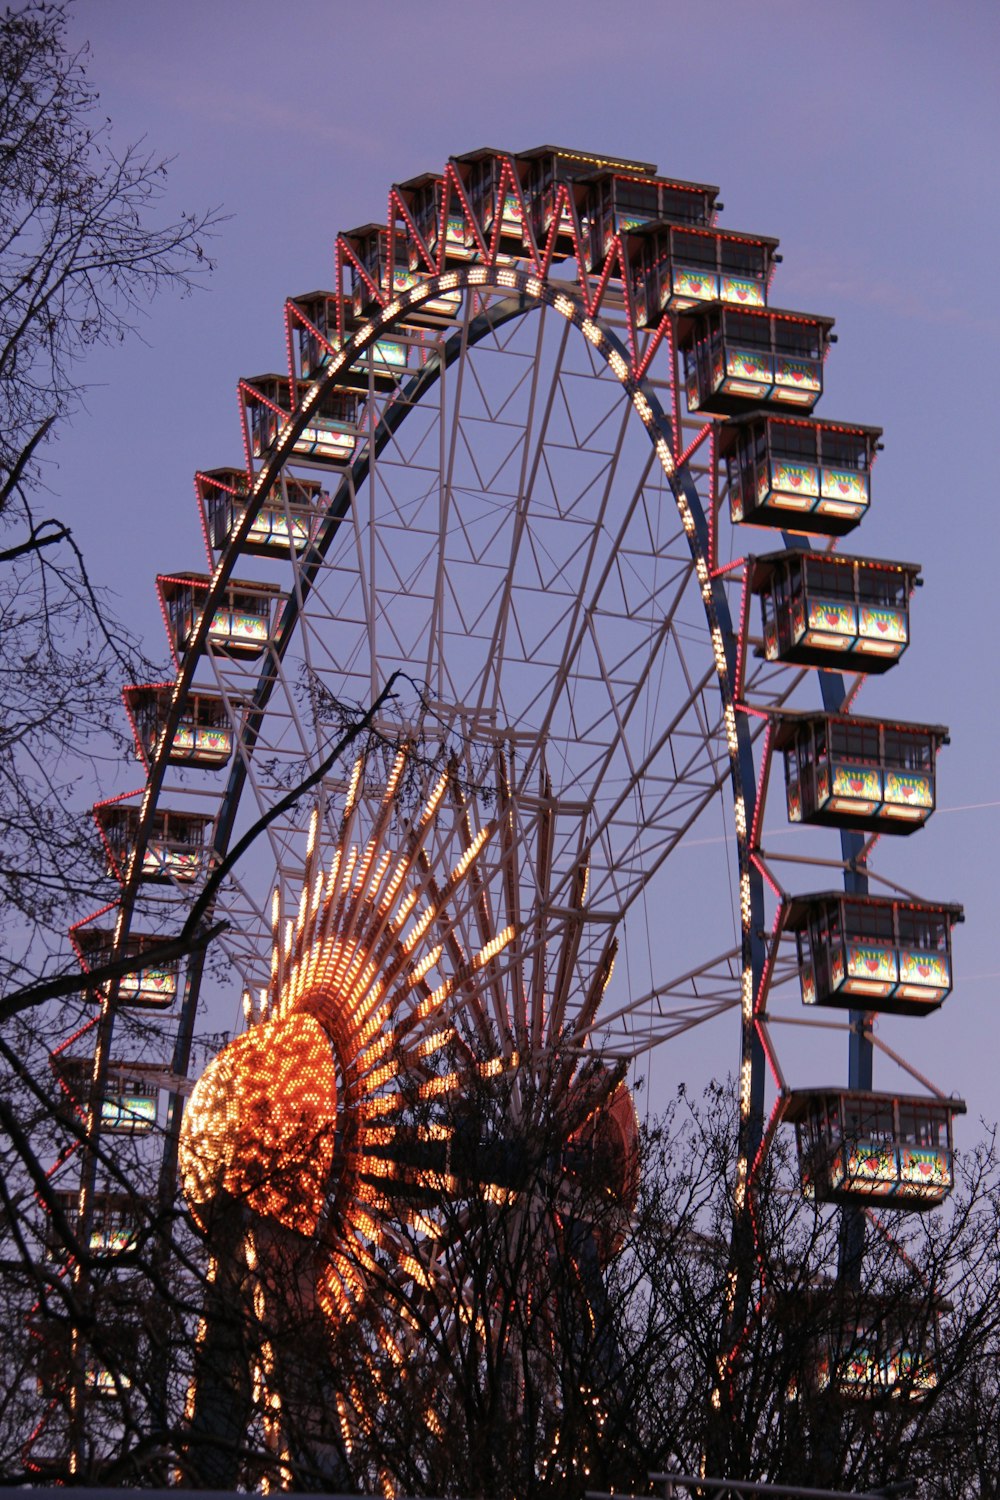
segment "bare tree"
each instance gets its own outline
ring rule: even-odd
[[[118,757],[124,749],[117,704],[120,681],[140,669],[137,645],[91,582],[67,521],[48,513],[43,453],[83,400],[82,363],[91,347],[123,341],[155,295],[192,290],[211,268],[203,247],[219,217],[214,211],[157,221],[169,164],[140,145],[118,150],[86,70],[86,50],[67,46],[67,3],[31,0],[0,14],[0,638],[0,915],[6,938],[0,978],[9,985],[51,952],[53,931],[87,899],[107,899],[108,886],[94,840],[79,819],[74,801],[102,757]]]

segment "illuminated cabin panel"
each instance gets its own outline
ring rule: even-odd
[[[211,770],[224,768],[232,758],[235,742],[233,724],[224,699],[216,694],[192,691],[182,705],[178,722],[171,739],[167,763]],[[165,727],[174,692],[173,682],[141,686],[130,686],[124,689],[123,696],[135,737],[138,756],[148,765],[152,763],[164,743]]]
[[[316,380],[342,346],[343,338],[349,340],[359,323],[354,314],[352,298],[338,298],[333,292],[316,291],[291,299],[316,332],[298,323],[299,374],[304,381]],[[375,341],[368,351],[337,376],[338,384],[365,392],[371,383],[376,390],[392,390],[405,372],[409,362],[410,350],[407,344],[397,339],[388,338]],[[338,325],[338,300],[341,321]]]
[[[117,998],[119,1004],[151,1009],[167,1009],[174,1004],[178,991],[179,959],[164,963],[150,964],[121,976],[118,981]],[[115,954],[113,928],[78,927],[71,930],[70,937],[86,971],[111,961]],[[123,941],[119,956],[126,957],[139,956],[160,940],[150,934],[130,933]],[[105,991],[95,989],[88,992],[90,998],[100,1001]]]
[[[875,1402],[889,1400],[920,1401],[936,1389],[939,1377],[938,1365],[933,1356],[912,1343],[887,1341],[878,1327],[862,1326],[846,1336],[843,1342],[820,1358],[816,1372],[816,1382],[820,1389],[832,1389],[842,1400]]]
[[[682,354],[688,408],[692,412],[731,417],[761,407],[810,411],[823,391],[823,363],[831,337],[832,318],[716,302],[681,314],[678,321],[678,346]]]
[[[153,813],[151,833],[143,854],[140,877],[144,881],[154,883],[190,883],[198,880],[205,870],[209,851],[205,841],[206,830],[213,824],[212,816],[157,808]],[[140,816],[138,804],[112,803],[98,804],[94,809],[96,821],[107,851],[109,873],[124,884],[136,843]]]
[[[262,502],[241,545],[241,551],[251,555],[287,558],[303,555],[315,537],[330,497],[319,481],[286,475],[282,483],[275,485]],[[243,470],[218,470],[199,475],[197,481],[206,534],[212,551],[222,553],[241,527],[247,514],[247,477]]]
[[[802,1186],[806,1195],[820,1202],[875,1204],[920,1211],[939,1205],[953,1188],[953,1118],[967,1108],[961,1100],[848,1091],[797,1090],[785,1097],[782,1119],[795,1125]]]
[[[638,326],[656,326],[665,312],[683,310],[718,301],[749,307],[765,307],[778,241],[696,226],[658,223],[638,230],[629,240],[630,277]]]
[[[207,634],[207,644],[214,651],[224,655],[253,659],[263,654],[273,636],[274,604],[283,592],[279,585],[230,579],[212,615]],[[171,643],[178,660],[183,658],[192,645],[204,614],[204,607],[211,581],[207,574],[184,573],[175,576],[161,575],[157,581]]]
[[[353,459],[358,445],[361,397],[356,389],[337,386],[327,392],[320,401],[311,407],[309,419],[291,446],[293,459],[306,463],[346,465]],[[288,378],[270,373],[240,382],[248,420],[250,450],[254,459],[264,461],[271,455],[285,426],[291,419],[290,405],[291,393]],[[296,403],[303,403],[309,389],[308,382],[299,380],[296,389]]]
[[[578,182],[575,195],[583,228],[583,261],[588,272],[599,275],[604,269],[616,235],[626,235],[647,225],[666,220],[689,226],[710,227],[715,219],[717,188],[708,185],[675,181],[645,172],[627,172],[603,168]]]
[[[909,643],[909,596],[919,580],[920,566],[907,563],[892,563],[826,553],[789,551],[749,560],[749,588],[761,598],[764,656],[767,660],[811,667],[839,667],[872,674],[890,669]]]
[[[952,990],[952,927],[964,918],[961,907],[834,892],[794,897],[787,906],[785,929],[796,934],[802,1003],[921,1016],[937,1008]]]
[[[925,824],[935,805],[937,747],[947,742],[947,730],[942,726],[885,723],[876,719],[844,715],[788,713],[777,717],[774,744],[784,757],[788,821],[906,836]]]
[[[720,430],[720,452],[726,459],[732,521],[809,534],[840,536],[852,530],[864,516],[870,504],[870,474],[882,429],[838,424],[803,418],[786,418],[757,414],[727,422]]]
[[[404,293],[428,279],[432,273],[411,268],[409,249],[403,232],[393,235],[391,270],[388,264],[390,253],[390,237],[387,225],[369,224],[347,232],[342,237],[351,247],[366,275],[362,275],[354,263],[349,261],[353,315],[358,319],[369,318],[381,311],[382,302],[370,283],[386,298]],[[421,302],[418,306],[405,311],[404,322],[415,325],[454,317],[461,302],[461,292],[448,292]]]

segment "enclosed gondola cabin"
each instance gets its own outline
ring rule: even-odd
[[[356,319],[374,318],[391,299],[407,292],[429,279],[430,273],[427,268],[411,269],[406,236],[400,231],[392,236],[391,252],[393,263],[389,268],[390,238],[388,225],[369,224],[347,232],[340,237],[350,245],[364,274],[353,261],[349,261],[353,312]],[[406,324],[417,326],[427,323],[438,324],[441,318],[453,318],[462,298],[459,292],[448,292],[424,300],[404,310],[402,318]]]
[[[688,410],[717,416],[734,416],[762,407],[810,411],[822,394],[824,361],[832,335],[834,319],[822,316],[717,302],[678,315],[678,346],[682,354]]]
[[[82,1372],[82,1387],[78,1376],[75,1382],[75,1398],[95,1403],[120,1399],[138,1381],[148,1378],[149,1353],[145,1343],[140,1354],[140,1327],[134,1310],[124,1313],[104,1300],[98,1337],[104,1358],[100,1358],[85,1343],[78,1341],[72,1322],[67,1318],[57,1319],[42,1313],[40,1302],[24,1322],[30,1334],[28,1342],[38,1392],[55,1406],[66,1402],[70,1373],[75,1370]],[[65,1458],[52,1459],[53,1477],[65,1473]],[[34,1471],[38,1462],[33,1451],[30,1468]]]
[[[167,763],[211,770],[221,769],[231,760],[235,742],[233,719],[224,699],[217,694],[192,690],[184,699],[167,757]],[[162,747],[164,739],[164,727],[173,698],[174,683],[162,683],[128,687],[123,690],[123,697],[135,738],[138,755],[148,767]]]
[[[117,981],[117,1000],[119,1004],[148,1009],[167,1009],[174,1004],[178,991],[179,959],[145,963],[131,972],[121,975]],[[128,958],[139,957],[162,941],[151,934],[130,933],[123,939],[116,953],[113,928],[79,926],[71,929],[70,938],[86,972],[96,969],[118,957]],[[109,986],[87,990],[85,997],[99,1001],[108,993]]]
[[[150,1133],[156,1122],[159,1091],[157,1083],[142,1074],[149,1072],[143,1066],[112,1061],[108,1067],[100,1113],[100,1127],[104,1132],[133,1135]],[[92,1093],[93,1058],[89,1057],[60,1055],[54,1062],[54,1068],[72,1108],[87,1112]]]
[[[98,1189],[90,1199],[90,1228],[88,1243],[90,1254],[100,1259],[110,1258],[125,1253],[134,1246],[142,1217],[139,1199],[134,1194]],[[65,1263],[74,1253],[61,1231],[56,1214],[51,1214],[46,1222],[45,1241],[47,1256],[54,1264]],[[80,1197],[79,1190],[59,1190],[53,1194],[53,1202],[72,1232],[76,1232]]]
[[[765,306],[774,264],[779,259],[776,239],[745,235],[730,231],[661,222],[638,227],[628,238],[629,273],[637,324],[641,327],[657,325],[665,312],[675,312],[718,300],[738,306]]]
[[[493,246],[494,232],[498,238],[497,250],[504,255],[521,258],[528,253],[521,205],[523,196],[522,171],[515,163],[514,172],[521,194],[520,198],[504,171],[509,159],[506,154],[491,148],[482,148],[453,159],[453,165],[461,181],[478,229],[488,249]],[[465,229],[465,246],[472,251],[478,248],[472,229]]]
[[[296,322],[298,333],[299,374],[303,380],[312,381],[320,375],[340,348],[345,338],[349,340],[361,321],[354,317],[353,300],[327,291],[315,291],[290,300],[310,326],[300,321]],[[404,342],[392,339],[379,339],[349,367],[340,371],[337,377],[337,385],[367,391],[370,384],[377,390],[392,390],[408,364],[408,347]],[[338,324],[338,301],[342,323]]]
[[[936,1389],[940,1376],[940,1321],[952,1306],[944,1298],[929,1296],[919,1300],[901,1293],[857,1292],[833,1284],[786,1292],[776,1300],[775,1312],[784,1335],[789,1362],[798,1365],[802,1374],[794,1380],[788,1395],[800,1400],[803,1384],[810,1395],[850,1403],[920,1402]]]
[[[648,224],[668,220],[683,225],[710,228],[714,222],[718,188],[709,185],[677,181],[649,174],[602,169],[577,182],[575,194],[579,214],[583,227],[583,258],[586,270],[594,275],[603,271],[616,236],[621,236],[623,244],[628,233]]]
[[[790,1092],[782,1102],[782,1120],[795,1126],[802,1188],[806,1195],[820,1202],[886,1206],[921,1211],[938,1206],[953,1188],[953,1119],[967,1110],[963,1100],[834,1089],[804,1089]]]
[[[719,451],[726,461],[731,521],[806,534],[841,536],[852,530],[866,514],[870,501],[870,476],[882,429],[835,423],[808,418],[779,417],[758,413],[729,421],[719,428]]]
[[[309,408],[309,419],[292,444],[291,457],[298,463],[343,465],[351,461],[357,448],[362,398],[357,389],[333,387]],[[274,450],[282,431],[293,415],[289,410],[290,388],[289,378],[272,373],[252,377],[239,383],[246,413],[249,447],[254,460],[266,460]],[[301,406],[309,391],[309,382],[300,380],[296,384],[297,408]]]
[[[288,558],[302,555],[314,540],[329,500],[329,494],[320,481],[286,474],[262,500],[239,549],[249,555]],[[219,469],[197,475],[197,486],[205,533],[211,552],[222,553],[238,532],[247,514],[249,488],[245,471],[233,469]]]
[[[909,639],[909,596],[919,581],[920,565],[792,550],[747,560],[748,589],[761,598],[764,657],[770,661],[822,668],[849,659],[854,671],[877,673],[890,669],[906,649]]]
[[[234,657],[252,659],[260,656],[273,638],[275,603],[283,594],[280,585],[231,579],[226,585],[210,621],[205,639],[211,651]],[[157,582],[170,641],[177,659],[182,660],[193,644],[202,621],[211,581],[207,574],[184,573],[177,575],[159,575]]]
[[[792,897],[784,912],[784,929],[795,934],[803,1004],[916,1016],[925,1014],[939,1007],[952,989],[952,927],[964,918],[961,906],[911,901],[839,891]]]
[[[558,207],[561,201],[552,248],[552,259],[558,262],[578,253],[575,217],[575,185],[578,179],[586,179],[596,170],[618,170],[636,177],[656,176],[656,164],[612,158],[550,145],[544,145],[519,153],[517,160],[519,167],[527,166],[524,182],[534,238],[540,255],[544,255],[549,243]],[[560,200],[560,188],[565,186],[569,192]]]
[[[140,878],[147,883],[193,883],[205,870],[209,851],[206,836],[214,821],[211,815],[157,808],[153,813],[151,831],[143,856]],[[141,811],[137,804],[112,802],[97,804],[93,810],[108,856],[109,873],[124,884],[136,844]]]
[[[946,727],[888,721],[866,717],[806,712],[775,715],[773,745],[784,757],[788,821],[881,833],[908,834],[921,827],[935,808],[936,750],[949,741]]]
[[[436,268],[441,269],[464,264],[475,258],[477,252],[467,244],[465,217],[456,204],[446,205],[446,186],[444,177],[431,173],[424,173],[397,186],[395,190],[405,204],[425,250]],[[428,266],[420,246],[410,237],[408,246],[409,268],[416,272],[427,272]],[[442,225],[444,232],[443,245],[444,253],[442,266]]]
[[[551,260],[557,263],[577,254],[577,234],[574,212],[570,205],[573,201],[573,185],[575,178],[593,170],[596,164],[595,159],[587,154],[545,144],[520,154],[519,161],[526,163],[525,192],[528,203],[532,231],[539,255],[543,257],[552,238]],[[636,171],[656,171],[654,166],[634,163]],[[560,189],[564,185],[568,191],[560,201]]]

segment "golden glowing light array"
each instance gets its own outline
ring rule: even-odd
[[[470,1189],[449,1165],[453,1124],[426,1111],[505,1075],[534,1081],[548,1119],[556,1110],[565,1142],[604,1149],[620,1174],[607,1193],[628,1203],[636,1192],[637,1127],[629,1089],[605,1069],[586,1065],[585,1036],[564,1054],[544,1010],[532,1029],[526,1023],[525,991],[573,985],[600,998],[610,976],[613,949],[597,975],[579,974],[572,930],[557,944],[526,949],[525,935],[539,929],[546,891],[515,920],[503,904],[513,885],[528,889],[524,867],[537,868],[534,849],[508,836],[515,817],[503,750],[495,749],[491,817],[452,764],[422,767],[404,747],[380,787],[378,755],[356,761],[341,805],[316,810],[311,821],[297,915],[287,920],[275,894],[271,983],[260,999],[260,1019],[221,1051],[198,1081],[185,1112],[179,1156],[183,1186],[197,1221],[211,1234],[215,1209],[236,1204],[244,1214],[243,1256],[252,1272],[264,1253],[254,1223],[313,1238],[314,1303],[334,1330],[362,1319],[368,1336],[395,1367],[405,1362],[399,1325],[391,1327],[373,1294],[377,1254],[404,1284],[433,1291],[442,1244],[455,1229],[450,1200]],[[509,1206],[518,1193],[490,1182],[473,1184],[486,1202]],[[423,789],[416,800],[399,792],[408,764]],[[270,1403],[268,1349],[259,1350],[258,1380]],[[338,837],[323,854],[324,834],[337,811]],[[364,1420],[364,1413],[341,1406],[340,1425]],[[440,1148],[430,1165],[413,1145]],[[585,869],[575,882],[581,904],[587,891]],[[565,1168],[566,1192],[573,1190],[571,1169]]]

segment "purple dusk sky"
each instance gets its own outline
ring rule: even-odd
[[[484,143],[515,151],[544,141],[657,162],[662,172],[721,185],[725,225],[780,237],[784,258],[771,300],[836,316],[839,341],[829,360],[822,414],[884,427],[871,516],[845,550],[922,562],[926,586],[914,598],[913,645],[897,670],[865,687],[858,710],[950,724],[953,742],[940,758],[940,810],[926,831],[883,851],[883,868],[924,897],[963,901],[968,919],[956,935],[956,991],[939,1013],[907,1029],[905,1051],[940,1084],[967,1097],[972,1116],[998,1117],[993,1008],[1000,978],[996,860],[1000,815],[997,688],[997,447],[1000,320],[996,302],[999,9],[991,0],[843,0],[828,6],[801,0],[656,0],[642,7],[567,0],[544,4],[316,0],[76,0],[71,35],[92,45],[89,67],[120,144],[145,135],[152,151],[174,155],[167,200],[172,209],[220,204],[231,217],[210,249],[219,266],[204,294],[154,305],[138,339],[90,359],[88,404],[52,452],[53,507],[71,521],[100,580],[114,590],[154,656],[166,657],[153,574],[204,565],[191,482],[195,469],[240,461],[235,389],[238,376],[280,366],[284,297],[332,282],[335,232],[384,215],[388,186]],[[705,1077],[737,1066],[735,1018],[698,1033]],[[729,889],[705,888],[704,903],[730,902]],[[840,1055],[829,1067],[830,1080],[846,1074]]]

